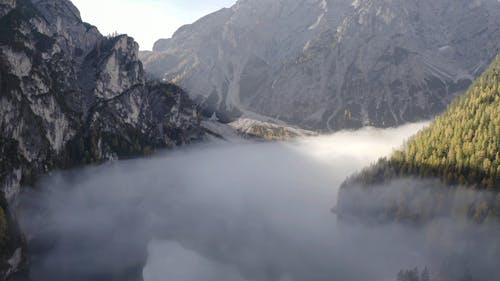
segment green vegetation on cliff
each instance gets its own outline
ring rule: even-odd
[[[466,94],[453,102],[445,113],[441,115],[427,128],[422,130],[408,140],[401,150],[396,151],[388,158],[381,159],[374,165],[348,179],[342,186],[343,191],[356,186],[366,190],[373,186],[392,186],[406,185],[401,182],[393,181],[402,178],[439,178],[445,187],[465,187],[489,192],[478,193],[467,204],[459,203],[457,199],[452,199],[451,205],[445,204],[441,198],[457,198],[454,192],[458,188],[438,188],[438,184],[423,184],[426,188],[417,190],[407,189],[403,186],[397,190],[409,190],[399,195],[393,191],[392,199],[380,206],[379,210],[386,218],[402,220],[421,221],[440,213],[445,209],[460,209],[459,213],[464,214],[475,222],[482,222],[489,218],[500,217],[500,79],[500,54],[488,69],[471,86]],[[355,202],[352,198],[346,200],[348,191],[339,195],[339,206],[344,206],[342,212],[347,213],[355,209],[344,201]],[[408,208],[415,205],[422,206],[421,208]]]
[[[5,240],[6,242],[7,236],[7,232],[8,228],[6,215],[2,207],[0,207],[0,250],[4,245]]]
[[[465,95],[452,103],[447,111],[436,119],[431,126],[419,132],[406,143],[403,150],[397,151],[389,158],[382,159],[374,166],[357,175],[358,180],[365,185],[375,184],[397,176],[439,177],[449,185],[461,185],[498,191],[500,187],[500,70],[500,56],[497,57],[490,68],[473,84]]]

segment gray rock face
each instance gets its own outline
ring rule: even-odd
[[[205,107],[207,115],[217,110],[219,115],[233,117],[257,113],[307,128],[327,131],[371,125],[383,127],[429,118],[444,110],[453,97],[463,92],[477,75],[481,73],[499,51],[500,41],[500,1],[496,0],[354,0],[240,0],[230,9],[220,10],[178,30],[172,38],[158,41],[153,51],[141,56],[147,72],[180,84]]]
[[[147,153],[154,148],[175,146],[202,138],[203,133],[196,107],[182,90],[174,85],[162,83],[145,83],[143,67],[138,58],[138,44],[131,38],[124,35],[111,38],[103,37],[95,27],[81,21],[78,10],[68,0],[7,0],[0,3],[0,185],[6,200],[0,197],[0,210],[4,211],[8,226],[4,236],[0,233],[0,281],[15,273],[23,263],[22,242],[13,217],[8,211],[7,202],[14,202],[22,184],[31,184],[36,176],[55,168],[66,168],[72,166]]]

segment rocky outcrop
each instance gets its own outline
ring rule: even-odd
[[[316,136],[319,135],[315,132],[292,127],[285,124],[279,124],[267,122],[260,121],[252,119],[242,118],[228,124],[237,131],[241,135],[247,136],[253,138],[262,139],[266,141],[287,141],[292,139],[304,137]]]
[[[221,119],[232,119],[257,113],[309,129],[328,131],[369,125],[383,127],[430,118],[444,110],[453,97],[464,92],[474,78],[480,74],[499,51],[500,41],[500,4],[498,0],[459,1],[365,0],[348,1],[334,0],[251,0],[240,0],[232,8],[220,10],[178,30],[171,39],[158,40],[153,51],[142,56],[147,71],[167,80],[179,83],[205,108],[205,112],[209,117],[215,110]]]
[[[0,180],[5,199],[0,199],[0,281],[12,275],[24,264],[23,243],[7,203],[13,204],[21,186],[32,184],[36,176],[56,168],[62,168],[145,154],[157,148],[170,147],[200,139],[203,135],[196,107],[178,86],[162,83],[146,83],[142,65],[138,58],[138,44],[131,38],[124,35],[113,37],[103,37],[95,27],[83,22],[76,7],[68,0],[14,0],[1,2],[0,8]]]

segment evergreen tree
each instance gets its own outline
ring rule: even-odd
[[[373,166],[365,170],[346,181],[342,186],[360,185],[368,187],[384,183],[394,178],[406,177],[439,178],[448,185],[482,189],[496,193],[500,193],[500,55],[498,55],[490,67],[471,86],[466,94],[453,102],[445,113],[437,117],[429,127],[422,130],[408,140],[403,149],[397,151],[390,157],[381,159]],[[489,200],[482,200],[470,208],[469,217],[478,222],[484,221],[488,216],[498,216],[500,212],[497,200],[493,199]]]
[[[424,270],[421,274],[421,276],[420,281],[430,281],[430,275],[427,267],[426,266]]]
[[[2,207],[0,207],[0,251],[4,244],[7,237],[7,228],[8,228],[6,215]]]

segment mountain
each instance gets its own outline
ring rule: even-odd
[[[156,148],[170,147],[201,139],[204,135],[196,106],[178,86],[165,83],[146,83],[142,64],[138,58],[138,44],[125,35],[104,38],[93,25],[82,22],[77,8],[68,0],[7,0],[0,3],[0,179],[2,194],[0,198],[0,281],[17,271],[25,259],[22,240],[14,218],[8,207],[8,202],[13,205],[22,185],[32,185],[37,176],[51,170],[146,154]]]
[[[170,38],[157,41],[152,52],[146,52],[141,55],[146,71],[156,76],[179,84],[202,106],[209,117],[215,110],[220,118],[230,121],[237,117],[247,117],[257,114],[275,118],[307,129],[329,131],[370,125],[384,127],[430,118],[443,111],[454,97],[463,93],[474,79],[481,74],[499,51],[500,41],[500,2],[496,0],[424,0],[420,1],[406,0],[240,0],[233,7],[215,12],[190,25],[183,26]]]
[[[500,54],[485,72],[477,79],[464,96],[454,101],[445,113],[440,116],[428,127],[409,139],[402,150],[395,151],[391,157],[381,159],[373,166],[350,178],[343,184],[339,197],[337,213],[347,215],[367,215],[362,205],[369,206],[368,211],[387,218],[409,219],[420,221],[441,213],[451,207],[461,212],[474,221],[480,223],[488,219],[500,218]],[[422,181],[416,190],[407,190],[408,182],[403,178],[439,178],[441,182]],[[376,187],[393,185],[389,195],[377,203],[371,195],[386,192]],[[481,191],[464,202],[458,194],[464,190],[459,187],[470,188]],[[446,202],[442,198],[450,197],[450,193],[456,202]],[[418,206],[412,210],[410,206]]]
[[[233,128],[242,135],[255,138],[258,140],[275,141],[285,141],[296,138],[312,136],[316,136],[319,135],[315,132],[287,126],[259,121],[258,120],[241,118],[236,121],[229,124],[229,126]]]

